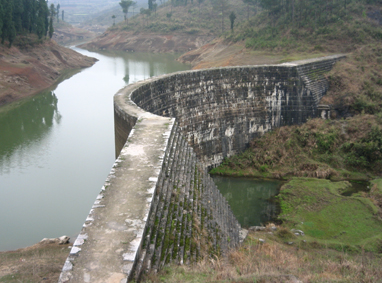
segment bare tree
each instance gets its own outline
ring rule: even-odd
[[[122,8],[123,14],[124,12],[124,17],[126,24],[128,23],[128,19],[127,14],[128,14],[128,10],[131,6],[135,4],[135,2],[131,0],[121,0],[121,2],[119,3]]]

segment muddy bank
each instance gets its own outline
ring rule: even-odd
[[[116,50],[132,52],[142,52],[165,53],[171,53],[186,52],[200,47],[211,41],[215,37],[204,35],[195,35],[179,34],[165,35],[150,33],[140,33],[129,31],[109,31],[94,39],[90,42],[80,46],[82,48],[90,50]]]
[[[95,63],[96,59],[82,55],[70,49],[61,46],[52,41],[47,41],[45,43],[31,47],[27,47],[22,49],[13,46],[11,48],[0,46],[0,106],[37,93],[53,85],[65,70],[89,67]]]

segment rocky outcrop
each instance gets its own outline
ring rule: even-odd
[[[61,245],[69,243],[70,238],[69,237],[64,235],[65,236],[63,236],[56,238],[44,238],[38,243],[43,244],[57,244]]]

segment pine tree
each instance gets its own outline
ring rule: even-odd
[[[17,33],[21,33],[23,29],[22,24],[22,18],[24,11],[24,4],[22,0],[13,0],[13,20],[15,29]]]
[[[57,23],[59,23],[59,17],[60,5],[58,2],[56,10],[57,19]]]
[[[50,17],[49,26],[49,38],[51,39],[53,35],[54,31],[53,24],[53,17]]]
[[[1,42],[3,45],[6,39],[11,40],[10,45],[10,47],[13,42],[13,40],[16,32],[12,16],[13,14],[13,2],[12,0],[8,0],[2,3],[6,5],[4,5],[4,13],[2,31],[1,38]]]
[[[0,37],[2,34],[3,20],[4,16],[3,5],[2,1],[0,0]]]
[[[235,13],[232,11],[229,17],[230,18],[231,26],[231,30],[233,33],[234,24],[234,20],[235,22],[236,17]]]
[[[222,34],[224,31],[224,25],[225,11],[228,9],[229,5],[228,0],[212,0],[212,3],[214,10],[220,11],[222,16],[221,29],[222,27]]]
[[[45,1],[46,0],[38,0],[37,10],[36,27],[36,33],[40,39],[44,36],[46,36],[48,29],[48,23],[49,25],[48,18],[48,14],[49,14],[47,5]]]

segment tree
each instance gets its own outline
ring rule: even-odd
[[[115,24],[115,20],[116,16],[114,15],[112,15],[113,23],[113,27]]]
[[[200,17],[200,7],[201,3],[205,2],[203,1],[205,0],[197,0],[198,2],[199,15]]]
[[[54,18],[56,14],[56,11],[55,6],[56,5],[52,4],[50,6],[50,12],[49,10],[50,14],[50,18]]]
[[[0,1],[0,37],[2,33],[3,21],[4,16],[3,5],[2,1]]]
[[[222,34],[224,31],[224,18],[225,12],[228,8],[229,7],[228,0],[211,0],[214,10],[217,10],[221,12],[222,20],[221,24],[222,30]]]
[[[157,4],[158,3],[154,3],[153,5],[153,9],[156,16]]]
[[[12,18],[15,29],[17,33],[21,33],[23,29],[22,24],[22,19],[24,11],[24,4],[22,0],[12,0],[13,2],[13,11]]]
[[[49,14],[49,10],[48,8],[45,0],[38,0],[36,12],[37,13],[36,20],[36,33],[40,39],[47,34],[48,30],[49,23],[48,18]]]
[[[140,14],[144,15],[142,16],[146,15],[146,20],[148,20],[148,18],[151,14],[151,10],[150,9],[146,9],[142,8],[140,10]]]
[[[236,16],[234,12],[232,11],[230,15],[229,16],[231,24],[231,30],[233,33],[234,22],[236,18]]]
[[[28,25],[29,25],[28,29],[30,33],[36,33],[37,14],[37,10],[38,2],[36,1],[32,1],[26,0],[27,2],[31,4],[28,10],[30,11],[29,14],[29,18]]]
[[[256,7],[257,3],[257,0],[243,0],[244,3],[247,4],[247,20],[249,20],[249,18],[250,6],[255,7]]]
[[[50,17],[49,26],[49,32],[48,30],[49,38],[51,39],[53,35],[54,31],[53,24],[53,17]]]
[[[28,32],[37,34],[40,39],[47,35],[52,35],[52,29],[49,27],[50,25],[49,19],[51,14],[53,20],[56,13],[51,13],[51,10],[55,12],[54,6],[48,9],[47,0],[0,0],[0,37],[2,45],[7,40],[10,46],[12,45],[17,35],[24,34]]]
[[[1,42],[3,45],[5,41],[7,38],[9,42],[9,46],[11,46],[15,37],[16,33],[16,31],[13,20],[12,16],[13,14],[13,1],[9,1],[2,2],[5,4],[3,8],[4,10],[4,17],[2,18],[3,22],[1,38]]]
[[[59,18],[60,4],[58,3],[56,7],[57,22],[58,24],[59,22]]]
[[[62,21],[64,21],[64,10],[62,10]]]
[[[50,5],[50,9],[49,11],[50,15],[48,31],[49,38],[51,39],[53,35],[54,31],[53,24],[53,20],[56,14],[56,9],[54,4],[52,4]],[[58,19],[58,16],[57,17]]]
[[[119,3],[122,8],[123,14],[124,12],[124,17],[126,24],[128,23],[127,14],[128,14],[128,10],[131,6],[135,4],[135,2],[131,0],[121,0],[121,2]]]

